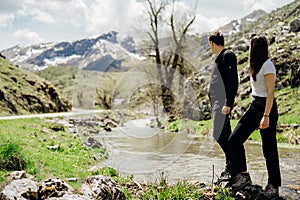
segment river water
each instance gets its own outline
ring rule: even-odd
[[[147,120],[134,120],[126,123],[123,127],[119,127],[110,132],[105,133],[103,140],[110,153],[109,158],[98,165],[103,166],[109,166],[117,169],[122,176],[133,175],[136,180],[144,182],[152,182],[159,181],[163,173],[169,182],[175,182],[178,180],[193,180],[208,183],[215,181],[223,169],[224,165],[224,155],[217,143],[210,136],[199,136],[199,134],[185,132],[171,133],[166,133],[160,130],[146,126]],[[281,174],[282,172],[282,185],[286,186],[293,185],[300,188],[300,178],[299,174],[300,168],[300,148],[289,148],[279,147]],[[251,175],[254,184],[258,184],[264,186],[267,182],[267,173],[264,158],[262,154],[261,145],[248,142],[245,145],[248,169]]]

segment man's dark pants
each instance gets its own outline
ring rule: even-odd
[[[229,137],[231,134],[231,128],[229,115],[225,115],[221,113],[224,102],[216,100],[215,100],[211,102],[212,109],[213,129],[213,136],[214,138],[221,147],[225,155],[226,163],[226,167],[225,167],[230,173],[231,171],[231,160],[232,160],[230,148],[229,143]]]

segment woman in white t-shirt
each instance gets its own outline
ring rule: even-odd
[[[233,177],[231,184],[232,189],[236,191],[242,189],[247,185],[252,183],[249,173],[247,172],[246,157],[243,143],[246,141],[253,131],[259,128],[262,139],[262,147],[266,163],[268,174],[268,182],[264,192],[259,194],[271,198],[278,196],[278,187],[281,186],[281,180],[276,135],[276,127],[278,119],[278,114],[276,102],[274,97],[276,73],[276,70],[268,55],[268,43],[265,36],[260,36],[252,35],[250,47],[250,78],[252,93],[252,101],[248,109],[239,121],[234,130],[230,136],[229,141],[233,159],[232,164],[232,176]]]

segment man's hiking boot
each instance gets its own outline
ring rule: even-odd
[[[240,173],[236,175],[233,179],[232,184],[231,186],[233,190],[239,190],[243,189],[246,185],[248,185],[252,184],[252,181],[250,176],[249,173]]]

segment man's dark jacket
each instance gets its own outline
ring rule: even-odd
[[[224,48],[221,52],[217,57],[215,61],[215,66],[213,66],[210,83],[209,92],[209,97],[212,103],[218,100],[220,104],[224,104],[224,106],[228,106],[232,109],[234,103],[234,99],[236,95],[238,87],[238,80],[237,65],[237,61],[236,57],[234,53]]]

